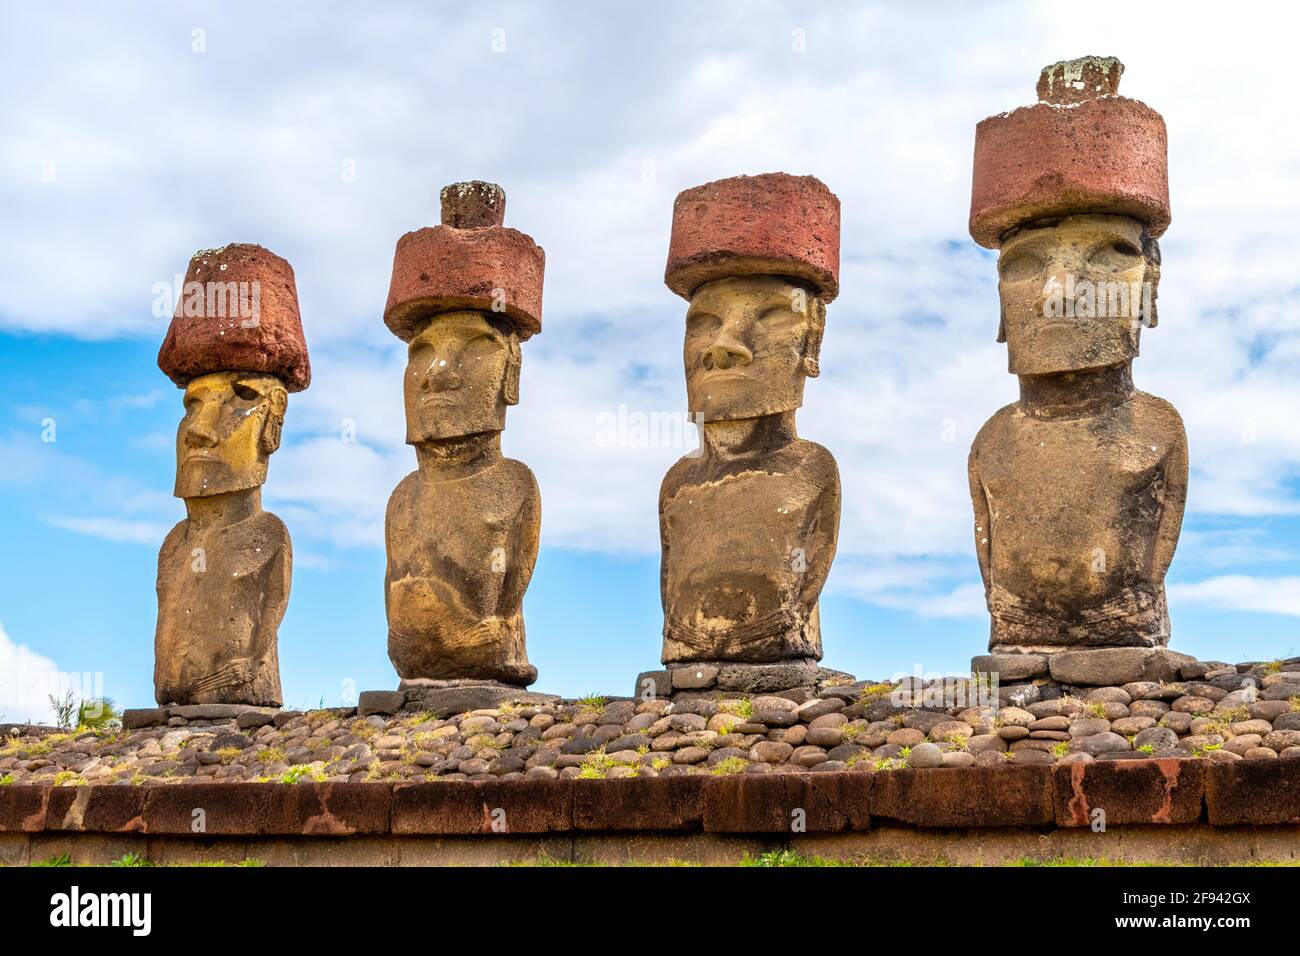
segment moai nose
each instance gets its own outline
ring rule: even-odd
[[[745,366],[751,363],[753,357],[751,351],[742,343],[732,335],[724,333],[710,346],[703,352],[702,363],[706,369],[728,369],[734,366]]]
[[[423,384],[426,391],[440,392],[458,389],[461,384],[461,378],[458,373],[446,364],[436,364],[430,368]]]

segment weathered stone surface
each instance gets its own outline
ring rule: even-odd
[[[1090,686],[1117,685],[1138,681],[1160,682],[1175,679],[1180,665],[1187,657],[1161,648],[1095,648],[1058,653],[1051,656],[1050,665],[1052,677],[1064,684]]]
[[[442,224],[407,233],[398,240],[384,319],[389,328],[404,341],[410,341],[431,315],[465,311],[501,314],[509,320],[520,341],[540,332],[545,253],[529,236],[502,225],[505,208],[505,193],[495,184],[471,182],[452,184],[442,191]]]
[[[838,245],[838,202],[815,180],[776,175],[719,181],[678,196],[668,270],[669,285],[690,300],[684,350],[689,410],[703,421],[703,454],[684,457],[666,474],[660,493],[665,662],[802,663],[822,656],[817,600],[834,556],[839,517],[839,479],[834,460],[823,447],[797,437],[794,413],[802,403],[804,379],[817,374],[826,303],[836,290],[827,257],[831,236]],[[789,319],[775,326],[759,320],[789,309]]]
[[[716,684],[720,667],[701,663],[669,669],[673,689],[697,690],[710,688]]]
[[[767,693],[810,685],[815,681],[818,667],[814,660],[783,663],[755,664],[725,664],[720,667],[716,683],[720,690],[737,691],[748,693]]]
[[[449,835],[545,833],[572,830],[574,821],[574,785],[568,780],[489,780],[473,781],[457,786],[438,784],[414,784],[395,787],[392,793],[392,832],[397,835],[428,833]]]
[[[1050,767],[985,766],[967,767],[947,768],[937,771],[900,770],[873,774],[869,806],[871,817],[926,827],[1038,826],[1054,820],[1054,802]]]
[[[672,694],[672,687],[670,673],[666,670],[655,670],[638,673],[634,690],[634,696],[639,699],[655,698],[668,699]]]
[[[972,658],[971,665],[972,672],[997,674],[1002,682],[1008,683],[1033,679],[1047,676],[1048,672],[1047,656],[1042,654],[1003,653],[982,655]]]
[[[407,695],[404,691],[372,691],[361,691],[358,697],[358,712],[359,716],[378,715],[395,715],[406,705]]]
[[[1115,73],[1095,68],[1100,58],[1086,58],[1046,67],[1044,82],[1050,83],[1050,100],[987,118],[977,126],[969,226],[972,237],[986,248],[997,248],[1009,230],[1029,222],[1085,212],[1130,217],[1146,225],[1154,237],[1162,234],[1171,220],[1168,192],[1166,128],[1162,116],[1143,103],[1104,91],[1117,88],[1121,64]],[[1086,75],[1095,81],[1076,88]]]
[[[124,729],[130,730],[165,724],[169,715],[167,708],[144,708],[142,709],[127,709],[122,712],[122,721]]]
[[[1196,761],[1164,759],[1075,763],[1054,769],[1056,821],[1059,826],[1084,827],[1094,825],[1094,811],[1103,811],[1105,825],[1180,824],[1193,823],[1200,820],[1206,764]]]
[[[804,826],[807,833],[826,833],[864,829],[870,826],[869,798],[875,774],[839,773],[811,775],[787,774],[740,774],[713,778],[705,788],[705,831],[717,833],[757,833],[790,834],[796,822]]]
[[[388,832],[393,795],[390,787],[381,784],[343,783],[308,786],[269,784],[257,786],[235,786],[217,783],[198,783],[181,787],[150,787],[143,811],[144,831],[150,834],[193,834],[196,808],[203,810],[207,832],[225,835],[346,835]]]
[[[528,236],[498,225],[460,229],[446,224],[405,235],[398,244],[385,322],[409,345],[404,389],[408,444],[415,446],[418,467],[397,486],[389,500],[385,524],[388,561],[386,584],[390,658],[402,679],[473,679],[527,686],[537,678],[526,657],[522,601],[536,561],[540,520],[540,497],[535,478],[526,465],[501,455],[500,440],[508,406],[518,402],[522,339],[539,330],[544,255]],[[450,213],[459,221],[476,221],[465,207],[488,196],[477,184],[459,184],[468,188]]]
[[[195,379],[214,373],[234,371],[273,376],[291,393],[309,386],[312,375],[300,317],[293,269],[286,260],[259,245],[234,243],[221,248],[197,252],[190,261],[175,313],[158,356],[158,367],[182,389]]]
[[[1217,826],[1245,825],[1262,826],[1300,823],[1300,762],[1292,760],[1246,761],[1209,766],[1206,776],[1206,802],[1209,824]]]
[[[575,828],[579,830],[648,831],[689,831],[702,829],[705,802],[704,793],[707,778],[698,776],[687,777],[645,778],[614,781],[596,780],[574,780],[573,812]]]
[[[704,283],[734,276],[781,276],[807,284],[826,303],[838,295],[840,204],[838,198],[815,177],[775,173],[724,179],[683,191],[675,199],[671,239],[665,281],[672,291],[689,300]]]
[[[157,570],[158,613],[155,632],[155,698],[159,704],[242,704],[278,707],[282,701],[278,662],[277,631],[288,602],[292,570],[292,551],[288,531],[278,517],[261,509],[260,487],[266,480],[269,457],[279,446],[291,381],[260,372],[240,371],[269,363],[288,376],[273,355],[260,365],[249,357],[253,346],[225,349],[225,324],[204,326],[185,320],[177,346],[170,335],[163,354],[176,363],[163,368],[184,368],[185,414],[177,434],[175,495],[185,500],[187,518],[172,528],[159,551]],[[227,264],[233,277],[255,274],[270,254],[258,247],[228,247],[205,260],[201,252],[190,266],[218,273]],[[292,300],[292,322],[305,360],[290,269],[285,300],[272,299],[278,318],[265,317],[267,329],[285,331],[287,301]],[[175,351],[202,351],[204,374],[187,378],[194,363],[176,357]]]
[[[990,651],[1050,652],[1081,647],[1161,647],[1170,636],[1163,580],[1179,534],[1186,491],[1186,440],[1180,417],[1169,403],[1136,390],[1130,373],[1142,324],[1153,326],[1160,257],[1153,240],[1168,223],[1164,127],[1160,116],[1141,104],[1114,95],[1071,104],[1045,103],[986,119],[977,128],[970,231],[979,243],[1000,249],[1001,340],[1008,345],[1009,370],[1020,378],[1020,399],[987,421],[973,443],[968,464],[977,549],[991,618]],[[1136,302],[1106,301],[1086,312],[1089,321],[1075,321],[1074,281],[1105,290],[1107,282],[1142,291]],[[1091,59],[1049,67],[1051,88],[1080,81],[1101,88],[1104,74]],[[1059,272],[1072,278],[1069,303],[1058,302],[1046,293]],[[1096,683],[1121,683],[1146,677],[1143,672]],[[1064,683],[1090,683],[1059,677],[1053,656],[1051,675]]]

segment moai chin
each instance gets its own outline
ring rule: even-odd
[[[500,440],[508,405],[518,404],[522,341],[540,331],[544,252],[529,236],[504,226],[505,195],[494,183],[471,182],[448,185],[441,193],[442,225],[407,233],[398,241],[384,322],[409,348],[404,390],[408,443],[415,447],[418,467],[397,486],[388,503],[385,526],[388,563],[385,581],[389,656],[406,688],[444,680],[496,682],[523,687],[536,680],[537,670],[527,661],[522,603],[537,557],[541,499],[532,471],[523,463],[501,456]]]
[[[1040,103],[982,120],[976,132],[970,232],[979,245],[999,250],[1000,340],[1007,344],[1010,371],[1020,380],[1020,400],[994,414],[975,438],[968,463],[977,550],[991,618],[990,651],[1049,652],[1097,647],[1162,647],[1171,635],[1163,582],[1179,536],[1186,494],[1187,442],[1181,419],[1170,403],[1135,389],[1131,373],[1142,326],[1155,327],[1160,258],[1157,240],[1170,223],[1164,119],[1143,103],[1116,95],[1123,66],[1113,58],[1088,57],[1047,67],[1038,82]]]
[[[282,703],[277,636],[291,590],[292,552],[288,531],[278,517],[261,509],[261,494],[270,456],[279,446],[289,393],[305,389],[310,382],[310,367],[300,319],[293,270],[288,262],[259,245],[237,244],[197,253],[190,262],[176,310],[157,360],[160,367],[184,392],[184,415],[178,427],[175,496],[183,498],[188,516],[168,533],[158,557],[158,614],[155,639],[155,694],[158,704],[228,703],[278,707]]]
[[[810,663],[822,657],[818,600],[836,549],[840,510],[840,486],[836,462],[824,447],[797,437],[795,415],[802,402],[805,378],[817,376],[826,305],[838,293],[839,201],[818,179],[780,173],[729,178],[686,190],[676,197],[665,282],[687,302],[684,360],[689,410],[701,425],[702,453],[681,458],[664,477],[659,498],[662,555],[661,594],[664,611],[663,662]]]

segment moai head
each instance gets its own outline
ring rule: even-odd
[[[1162,117],[1143,103],[1116,95],[1123,66],[1114,58],[1086,57],[1045,67],[1038,82],[1038,104],[987,118],[977,126],[970,224],[971,235],[984,247],[999,249],[1000,341],[1007,342],[1010,372],[1025,376],[1074,372],[1128,363],[1138,354],[1140,327],[1155,326],[1160,257],[1157,239],[1169,225],[1165,126]]]
[[[398,241],[385,319],[389,329],[408,343],[408,362],[404,385],[408,443],[420,444],[504,429],[506,408],[519,402],[520,342],[539,332],[545,253],[527,235],[503,226],[506,196],[498,185],[480,182],[452,184],[442,190],[442,225],[407,233]]]
[[[256,488],[265,482],[269,456],[278,449],[289,392],[305,389],[310,381],[310,367],[298,309],[294,275],[289,263],[259,245],[236,244],[195,254],[190,263],[179,303],[158,358],[159,367],[184,391],[184,415],[177,432],[176,497],[197,498]]]
[[[818,179],[777,173],[725,179],[683,191],[676,200],[665,284],[689,302],[683,355],[690,412],[706,422],[752,418],[795,410],[802,405],[804,380],[818,375],[826,306],[838,293],[839,201]]]

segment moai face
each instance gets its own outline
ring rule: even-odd
[[[504,429],[506,406],[517,404],[521,358],[518,338],[505,323],[492,320],[480,311],[444,313],[429,320],[410,342],[404,392],[407,423],[407,443],[415,444]]]
[[[265,482],[269,457],[279,446],[288,393],[280,379],[272,375],[235,372],[216,372],[197,377],[187,384],[184,394],[185,415],[178,428],[175,497],[198,498],[254,488]]]
[[[800,285],[776,276],[740,276],[714,280],[699,287],[691,297],[687,315],[684,354],[689,410],[707,421],[753,418],[797,409],[802,403],[804,379],[819,374],[818,360],[826,310],[821,300]]]
[[[1031,224],[1019,229],[1003,242],[998,266],[1002,324],[999,340],[1008,344],[1009,372],[1019,375],[1038,375],[1079,371],[1124,363],[1137,356],[1141,324],[1155,325],[1155,288],[1158,281],[1158,252],[1144,225],[1133,218],[1110,215],[1072,215],[1040,225]]]

